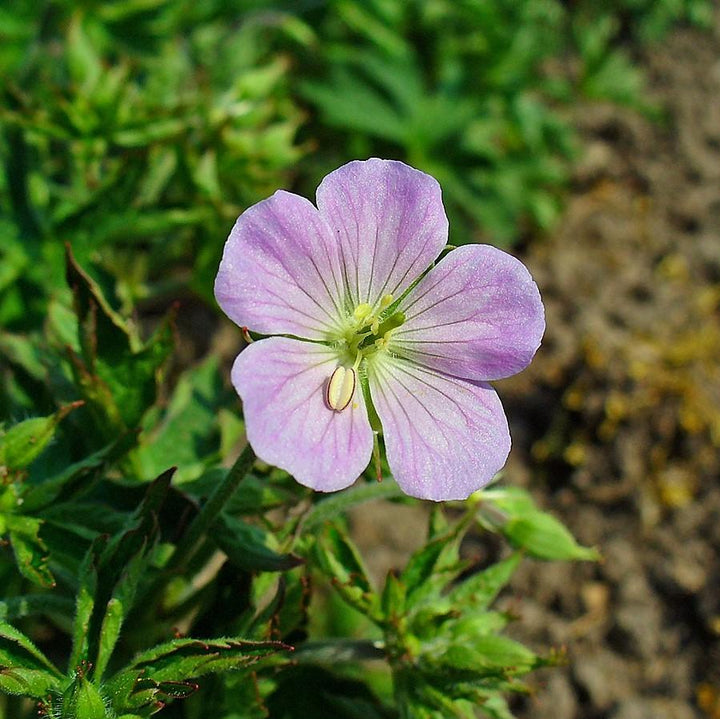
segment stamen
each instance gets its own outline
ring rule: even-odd
[[[330,409],[340,412],[346,408],[351,402],[355,390],[356,380],[356,374],[355,369],[338,366],[332,374],[328,382],[326,390],[326,403]]]
[[[353,314],[355,318],[358,322],[363,322],[371,315],[372,311],[372,307],[366,303],[362,303],[356,307]]]
[[[383,321],[379,326],[377,330],[373,334],[384,336],[389,332],[401,326],[405,322],[406,318],[405,314],[401,311],[398,311]]]
[[[391,305],[394,299],[392,294],[387,294],[382,297],[380,301],[380,305],[381,309],[385,309]]]

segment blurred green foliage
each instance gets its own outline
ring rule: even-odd
[[[556,219],[576,142],[569,114],[575,102],[614,101],[645,109],[641,74],[623,42],[656,39],[678,21],[709,22],[711,3],[704,0],[615,0],[611,3],[490,0],[301,0],[285,3],[262,0],[14,1],[0,7],[0,587],[0,717],[37,716],[126,719],[165,713],[184,717],[474,717],[478,706],[487,717],[509,718],[505,693],[524,690],[519,677],[560,657],[538,655],[504,636],[510,617],[493,603],[524,555],[540,560],[597,559],[522,491],[493,489],[448,513],[432,511],[426,543],[378,589],[370,578],[342,518],[351,506],[377,498],[399,500],[396,484],[360,481],[351,491],[320,499],[244,450],[230,471],[222,463],[242,445],[243,425],[235,395],[225,385],[217,356],[178,355],[178,321],[193,302],[213,317],[212,283],[227,232],[240,211],[283,186],[312,192],[320,177],[347,160],[372,155],[403,159],[435,175],[444,188],[456,244],[488,237],[511,246]],[[469,530],[496,534],[511,547],[490,566],[468,566],[459,548]],[[189,339],[202,349],[213,329],[211,321]]]

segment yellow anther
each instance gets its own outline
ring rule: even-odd
[[[380,301],[380,305],[381,309],[384,309],[388,307],[393,303],[394,299],[392,295],[391,294],[387,294],[382,297]]]
[[[379,330],[380,323],[378,318],[374,318],[371,324],[371,330],[372,334],[377,334]]]
[[[346,408],[351,402],[355,390],[356,380],[356,373],[354,369],[340,366],[335,369],[330,378],[327,385],[325,398],[327,406],[331,409],[340,412]]]
[[[356,320],[362,322],[370,316],[372,312],[372,307],[366,303],[362,303],[356,307],[353,314]]]

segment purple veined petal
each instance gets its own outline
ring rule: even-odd
[[[496,392],[489,385],[449,376],[400,358],[382,354],[369,364],[368,375],[372,400],[382,424],[388,462],[392,473],[403,491],[412,496],[436,501],[465,499],[473,492],[488,484],[505,463],[510,449],[510,437],[506,417]]]
[[[353,161],[325,176],[317,191],[317,206],[340,243],[346,285],[354,304],[367,303],[373,306],[383,295],[399,296],[430,265],[447,243],[448,223],[442,202],[440,186],[434,178],[403,163],[373,158],[366,161]]]
[[[324,340],[337,329],[343,316],[344,292],[341,277],[338,246],[327,225],[311,202],[292,193],[278,191],[271,197],[251,207],[239,217],[228,238],[215,284],[215,296],[222,309],[236,324],[264,334],[290,334],[309,339]]]
[[[405,298],[402,308],[406,315],[406,322],[394,331],[391,340],[391,350],[418,363],[452,375],[474,380],[486,381],[504,378],[520,371],[528,365],[539,346],[545,327],[544,310],[539,291],[529,272],[521,262],[507,253],[487,245],[468,245],[451,251],[440,263],[429,271]]]
[[[326,384],[337,366],[337,353],[325,346],[288,338],[274,337],[252,343],[237,357],[232,370],[232,381],[242,400],[248,441],[256,453],[263,461],[286,470],[300,483],[319,491],[335,491],[351,485],[367,467],[372,454],[373,436],[362,392],[358,387],[350,404],[341,412],[330,410],[325,403]]]

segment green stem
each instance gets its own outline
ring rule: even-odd
[[[366,660],[380,660],[386,658],[383,642],[378,641],[347,639],[330,639],[324,640],[308,641],[298,646],[293,654],[293,661],[300,662],[335,664],[342,662],[352,662]]]
[[[255,454],[248,443],[243,450],[240,455],[223,480],[214,489],[178,544],[165,569],[167,574],[180,572],[189,562],[197,550],[199,541],[208,530],[234,492],[250,470],[255,460]]]

